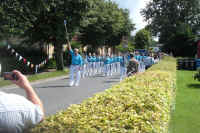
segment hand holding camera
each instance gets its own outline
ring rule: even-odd
[[[27,89],[31,87],[31,86],[28,80],[25,75],[24,75],[20,72],[16,70],[15,70],[11,72],[7,72],[3,73],[3,76],[5,80],[10,80],[15,84],[22,88]]]
[[[4,80],[18,80],[18,78],[16,74],[12,72],[4,72],[3,74]]]

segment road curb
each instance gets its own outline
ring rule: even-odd
[[[31,82],[30,84],[33,85],[35,85],[46,82],[58,80],[70,77],[68,76],[61,76],[57,77],[44,79],[39,80]],[[14,89],[19,88],[19,87],[13,84],[14,85],[11,85],[0,87],[0,91],[3,90]]]

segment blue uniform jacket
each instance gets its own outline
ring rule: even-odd
[[[70,50],[70,53],[72,57],[72,65],[82,65],[82,58],[80,54],[76,55],[75,54],[73,50]]]

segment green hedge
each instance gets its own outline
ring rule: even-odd
[[[58,113],[47,118],[30,132],[35,133],[167,133],[169,124],[170,116],[171,105],[174,98],[175,83],[175,71],[176,69],[175,60],[171,58],[166,58],[158,64],[154,66],[146,72],[126,79],[124,81],[101,93],[96,94],[95,96],[84,101],[80,104],[71,106],[66,110]]]

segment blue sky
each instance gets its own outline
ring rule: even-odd
[[[129,9],[130,13],[130,16],[133,23],[136,24],[136,30],[132,33],[135,34],[135,32],[136,32],[141,29],[144,28],[147,23],[145,22],[143,17],[142,17],[140,13],[141,9],[145,7],[146,3],[147,3],[151,0],[111,0],[114,1],[119,4],[119,7],[124,8],[125,8]]]

